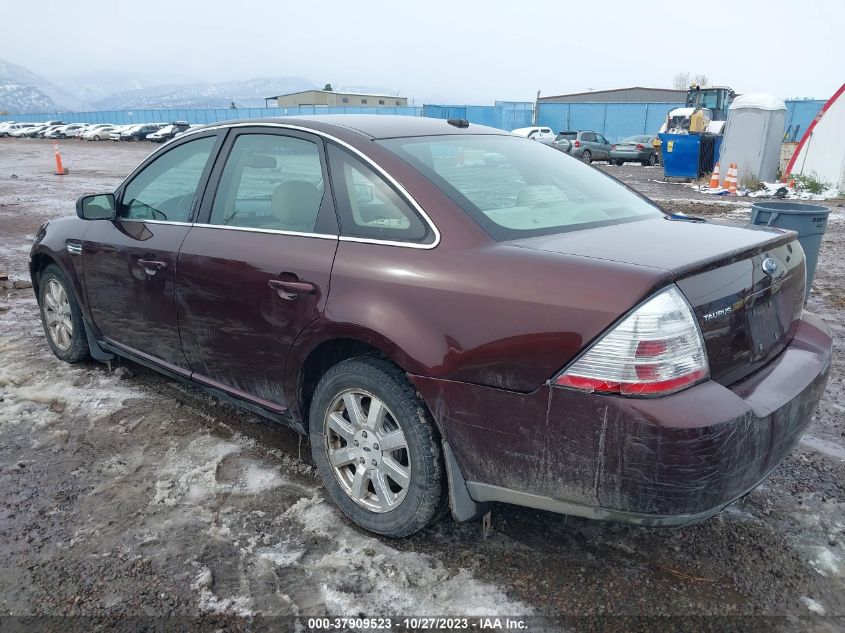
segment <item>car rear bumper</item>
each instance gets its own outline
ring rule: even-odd
[[[635,150],[631,151],[617,150],[611,150],[610,157],[613,160],[636,161],[638,162],[647,160],[651,154],[652,149],[639,151]]]
[[[791,343],[776,359],[754,374],[728,388],[710,380],[675,394],[651,399],[622,398],[546,386],[529,395],[452,382],[411,377],[429,405],[460,466],[470,496],[477,502],[499,501],[580,516],[646,525],[682,525],[708,518],[757,486],[794,448],[806,428],[825,388],[830,367],[832,340],[828,329],[815,317],[805,314]]]

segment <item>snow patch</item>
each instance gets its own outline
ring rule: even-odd
[[[330,539],[335,548],[311,564],[323,574],[323,590],[327,611],[331,614],[346,615],[360,612],[394,614],[451,612],[476,616],[525,615],[532,613],[530,606],[511,600],[497,587],[477,580],[465,569],[454,571],[445,568],[440,561],[426,554],[397,550],[375,539],[362,535],[338,518],[338,511],[316,496],[299,500],[284,515],[300,522],[304,530],[318,536]]]
[[[815,558],[810,560],[810,564],[813,569],[821,575],[826,577],[831,576],[842,576],[842,561],[838,556],[828,549],[824,547],[819,547]]]
[[[278,471],[267,468],[256,462],[250,460],[234,482],[219,482],[218,477],[218,469],[225,458],[241,452],[245,443],[226,441],[209,434],[193,439],[188,446],[181,446],[170,448],[159,471],[165,477],[156,482],[156,491],[151,503],[172,506],[184,502],[197,505],[222,493],[253,494],[282,486],[286,481]]]
[[[802,603],[806,606],[809,611],[815,614],[823,616],[826,615],[826,611],[823,605],[816,601],[803,595],[800,599]]]

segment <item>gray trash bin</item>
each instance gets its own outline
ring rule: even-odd
[[[822,237],[825,232],[829,213],[829,209],[823,206],[808,203],[766,201],[752,204],[751,223],[757,225],[772,226],[796,231],[799,236],[799,241],[805,253],[807,279],[805,293],[805,302],[809,296],[820,252]]]

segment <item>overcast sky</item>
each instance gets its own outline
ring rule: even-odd
[[[664,3],[628,0],[556,1],[462,1],[266,0],[231,2],[152,0],[125,2],[89,0],[31,2],[3,0],[0,57],[52,79],[68,74],[118,70],[145,75],[160,73],[162,78],[241,79],[263,76],[300,76],[321,84],[390,87],[420,104],[424,101],[486,104],[496,100],[532,100],[539,88],[546,95],[629,86],[670,87],[674,75],[681,71],[706,74],[712,83],[729,85],[739,92],[768,92],[780,97],[829,97],[845,80],[845,2],[841,0],[762,0],[715,3],[676,0]],[[19,17],[27,26],[14,27]]]

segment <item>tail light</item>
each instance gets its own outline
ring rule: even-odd
[[[707,377],[709,372],[702,336],[690,307],[678,288],[673,285],[655,295],[637,308],[595,343],[578,359],[553,380],[556,385],[582,390],[633,396],[640,395],[655,396],[679,391]]]
[[[573,144],[573,145],[575,148],[579,148],[581,144],[580,145],[580,141],[576,139]]]
[[[637,151],[638,150],[642,150],[644,149],[644,145],[640,143],[639,142],[636,146]]]

